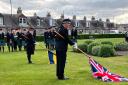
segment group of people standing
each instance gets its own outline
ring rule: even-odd
[[[49,30],[48,28],[44,34],[45,41],[46,47],[50,52],[54,50],[55,48],[56,53],[56,75],[59,81],[60,80],[65,80],[69,79],[69,78],[65,76],[64,72],[66,60],[67,54],[68,44],[73,45],[73,47],[77,49],[77,30],[75,29],[74,28],[72,24],[71,25],[71,20],[69,19],[64,19],[61,25],[56,31],[55,27],[50,27]],[[16,33],[16,37],[12,34],[14,33],[7,33],[6,36],[7,41],[7,45],[9,49],[10,52],[10,47],[11,45],[12,49],[16,50],[15,45],[15,43],[20,44],[18,45],[20,51],[23,43],[24,43],[23,41],[25,41],[25,50],[26,50],[28,63],[30,64],[32,63],[31,59],[31,55],[35,54],[34,53],[35,47],[35,41],[33,30],[29,29],[27,30],[23,33],[19,32]],[[3,38],[0,38],[0,42],[1,42]],[[52,63],[50,64],[55,63],[55,62],[49,62]],[[15,41],[16,39],[16,43]],[[1,43],[0,45],[2,45]],[[72,37],[69,37],[70,36]],[[22,42],[22,45],[21,43]]]
[[[0,51],[3,52],[5,51],[4,47],[7,45],[9,53],[10,52],[15,52],[19,50],[20,51],[21,51],[23,47],[25,51],[26,50],[27,55],[28,63],[32,63],[31,59],[31,55],[34,54],[35,47],[35,43],[36,31],[34,29],[30,28],[28,29],[24,29],[23,31],[19,30],[15,29],[17,30],[11,30],[13,31],[9,32],[6,33],[1,30],[0,31]]]

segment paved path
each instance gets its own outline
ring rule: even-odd
[[[117,55],[128,55],[128,51],[117,51]]]

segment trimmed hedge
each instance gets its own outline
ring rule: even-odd
[[[100,44],[99,46],[94,46],[92,49],[92,55],[97,56],[98,56],[99,52],[101,48]]]
[[[113,46],[112,45],[102,44],[100,49],[98,53],[98,56],[103,57],[107,57],[116,55],[115,54],[115,50]]]
[[[112,45],[113,47],[113,43],[110,41],[102,41],[101,44],[105,44]]]
[[[124,36],[124,34],[86,34],[84,35],[78,35],[78,39],[89,39],[91,35],[92,36],[94,37],[92,38],[123,38]]]
[[[92,54],[92,48],[95,46],[97,46],[101,44],[97,42],[93,42],[89,44],[87,48],[87,53]]]
[[[91,43],[95,41],[91,40],[86,40],[84,43],[89,45]]]
[[[44,42],[44,36],[36,36],[36,41],[42,42],[43,40]]]
[[[115,44],[115,50],[118,51],[127,51],[128,49],[128,43],[124,42],[120,42],[120,43]]]
[[[82,35],[78,35],[78,39],[90,39],[90,36],[93,36],[93,38],[123,38],[124,36],[124,34],[86,34]],[[36,41],[43,41],[44,40],[44,36],[36,36]]]
[[[87,50],[88,44],[82,44],[78,45],[78,49],[79,47],[82,51],[87,52]],[[78,52],[79,54],[80,51],[76,49],[73,48],[74,53],[75,52]]]

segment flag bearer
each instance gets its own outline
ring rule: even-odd
[[[75,48],[77,48],[77,45],[68,38],[68,30],[71,26],[71,20],[69,19],[64,19],[60,27],[58,32],[59,34],[56,33],[55,37],[56,39],[56,47],[55,45],[56,49],[57,62],[56,75],[59,80],[66,80],[70,78],[65,77],[64,72],[65,65],[66,59],[67,54],[66,56],[68,44],[73,45],[74,45]],[[61,38],[60,36],[61,34]],[[62,37],[63,35],[63,39]]]

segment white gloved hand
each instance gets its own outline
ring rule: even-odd
[[[77,49],[78,47],[76,42],[73,46],[73,48]]]

